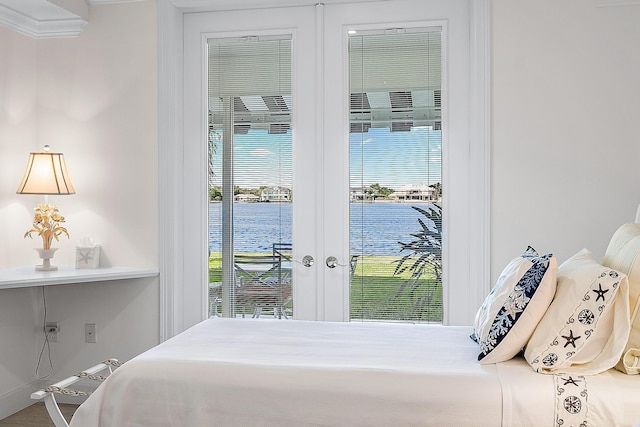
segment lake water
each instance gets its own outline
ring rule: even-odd
[[[350,207],[351,213],[350,240],[352,254],[379,255],[399,255],[400,246],[399,242],[410,242],[413,238],[411,234],[422,230],[417,220],[424,217],[410,206],[428,207],[423,203],[352,203]],[[236,252],[271,252],[273,242],[291,243],[291,225],[292,203],[236,203],[234,207],[235,247]],[[209,203],[209,249],[213,252],[221,252],[221,203]]]

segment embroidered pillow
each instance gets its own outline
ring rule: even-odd
[[[625,274],[599,264],[585,248],[559,266],[556,296],[531,337],[525,349],[525,358],[535,371],[543,373],[561,372],[585,375],[596,374],[607,370],[615,365],[619,360],[627,340],[630,328],[628,298],[628,282]]]
[[[480,345],[481,350],[478,359],[482,365],[509,360],[521,351],[553,299],[556,287],[557,261],[552,254],[541,256],[529,246],[524,253],[510,262],[502,272],[495,285],[476,314],[472,338]]]
[[[604,256],[603,265],[617,270],[627,275],[629,284],[629,292],[631,331],[621,359],[615,367],[619,370],[628,374],[640,374],[640,224],[633,224],[629,223],[622,226],[614,233]]]

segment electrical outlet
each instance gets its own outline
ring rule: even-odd
[[[58,322],[45,322],[45,324],[44,331],[46,335],[49,342],[57,342],[57,333],[58,333],[60,329],[59,324]]]
[[[95,343],[97,342],[96,329],[96,325],[94,324],[85,324],[85,342],[88,343]]]

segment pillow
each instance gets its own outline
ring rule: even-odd
[[[606,251],[603,261],[603,265],[617,270],[627,275],[629,284],[630,319],[631,325],[630,334],[621,359],[615,367],[619,370],[628,374],[640,374],[640,224],[625,224],[615,232]]]
[[[481,350],[478,359],[482,365],[509,360],[521,351],[553,299],[556,287],[557,261],[552,254],[541,256],[529,246],[524,253],[510,262],[505,268],[493,288],[476,314],[472,339],[479,343]]]
[[[582,375],[595,374],[605,371],[614,366],[619,360],[627,340],[630,328],[628,300],[628,280],[625,274],[601,265],[594,260],[590,251],[583,249],[560,266],[558,270],[556,296],[535,330],[525,349],[525,358],[535,371],[543,373],[561,372],[566,373],[578,373]]]

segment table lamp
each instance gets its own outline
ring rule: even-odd
[[[57,266],[51,265],[51,259],[58,248],[51,248],[51,244],[54,238],[57,242],[62,234],[70,237],[65,227],[59,225],[65,221],[64,217],[59,214],[56,206],[48,204],[48,195],[64,195],[75,194],[75,190],[69,177],[63,154],[49,152],[50,147],[45,144],[43,152],[31,152],[23,179],[17,191],[18,194],[36,194],[45,196],[44,204],[36,206],[33,222],[33,227],[26,232],[24,237],[31,237],[34,233],[41,237],[43,242],[43,248],[35,248],[43,262],[35,267],[36,271],[46,271],[57,270]]]

